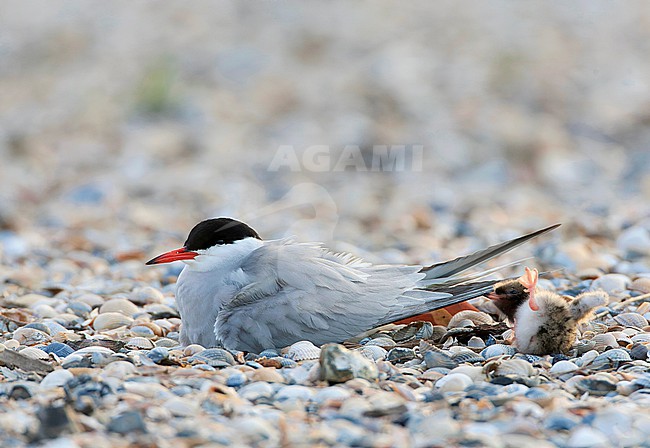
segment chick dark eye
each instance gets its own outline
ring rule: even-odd
[[[223,245],[224,244],[224,240],[219,240],[215,243],[221,245]]]

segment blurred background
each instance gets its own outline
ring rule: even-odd
[[[316,240],[375,259],[416,262],[452,255],[555,222],[565,223],[555,240],[591,236],[604,245],[615,245],[618,233],[630,227],[647,228],[650,211],[650,10],[645,2],[578,1],[574,2],[389,2],[326,2],[253,1],[136,2],[35,1],[3,3],[0,24],[0,252],[14,260],[45,247],[103,252],[116,257],[143,259],[181,244],[190,228],[201,219],[221,215],[239,217],[269,239],[292,234],[303,240]],[[372,161],[381,146],[395,149],[407,162],[372,171]],[[575,268],[575,258],[552,255],[548,260]],[[320,169],[315,169],[309,148],[320,146]],[[351,164],[336,165],[346,155],[361,156]],[[587,265],[599,251],[581,253]]]

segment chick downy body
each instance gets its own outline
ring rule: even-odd
[[[575,343],[579,324],[590,319],[594,309],[608,303],[608,295],[603,291],[586,292],[575,297],[563,296],[553,292],[537,288],[538,271],[526,268],[526,273],[518,279],[508,281],[495,285],[495,292],[488,295],[514,326],[514,344],[520,352],[539,355],[562,353],[569,351]]]

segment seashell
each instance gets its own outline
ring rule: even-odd
[[[146,353],[147,357],[157,364],[159,364],[169,358],[169,349],[162,347],[155,347]]]
[[[163,347],[167,348],[178,347],[179,343],[176,341],[172,339],[166,338],[161,338],[156,341],[155,344],[156,347]]]
[[[13,337],[20,345],[24,345],[28,346],[47,343],[51,341],[51,337],[46,333],[42,331],[38,330],[34,328],[29,328],[21,327],[14,331]]]
[[[262,357],[271,358],[280,356],[280,352],[278,350],[274,349],[264,349],[259,355],[259,357]]]
[[[593,375],[581,378],[575,381],[574,386],[581,393],[588,393],[593,396],[604,396],[611,392],[616,390],[617,386],[617,380],[611,376],[607,376],[600,374]]]
[[[468,347],[484,349],[486,345],[484,341],[480,338],[476,336],[472,336],[468,341],[467,344]]]
[[[493,376],[506,376],[510,375],[524,377],[533,376],[537,374],[537,370],[527,361],[520,359],[503,359],[503,360],[488,362],[484,367],[484,373],[489,373]],[[494,366],[490,365],[494,362]]]
[[[600,352],[613,348],[617,348],[619,346],[615,336],[611,333],[605,333],[601,334],[596,334],[591,340],[594,344],[592,348]]]
[[[152,286],[146,286],[141,288],[134,290],[130,296],[132,302],[140,305],[144,305],[154,303],[162,303],[164,300],[164,294]]]
[[[125,348],[133,350],[149,350],[155,347],[154,343],[150,339],[143,337],[133,337],[126,342]]]
[[[650,343],[650,333],[639,333],[631,338],[631,341],[635,343]]]
[[[157,319],[162,318],[166,318],[179,317],[178,311],[174,309],[167,305],[160,303],[151,303],[153,304],[148,304],[144,306],[144,311],[155,317]]]
[[[650,312],[650,302],[644,302],[638,306],[635,311],[635,312],[639,314],[644,315],[649,312]],[[650,279],[648,279],[649,280],[650,282]]]
[[[108,356],[114,354],[114,351],[107,347],[102,346],[98,345],[93,346],[88,346],[80,349],[75,352],[74,351],[74,355],[78,355],[97,354]]]
[[[99,314],[110,313],[120,313],[130,317],[137,313],[139,310],[137,306],[127,299],[123,298],[115,298],[109,300],[102,304],[99,310]]]
[[[93,308],[96,308],[100,306],[104,303],[104,299],[100,296],[96,294],[89,293],[85,293],[75,297],[75,300],[79,302],[85,303]]]
[[[608,350],[594,358],[591,364],[596,367],[616,365],[620,362],[632,361],[630,355],[625,349],[614,349]]]
[[[190,344],[184,348],[183,353],[184,356],[192,356],[197,354],[201,352],[206,349],[204,347],[198,344]]]
[[[428,338],[432,340],[432,341],[437,342],[441,340],[446,334],[448,329],[444,326],[440,325],[434,325],[432,329],[432,333],[430,337]]]
[[[293,368],[298,366],[300,364],[294,360],[288,358],[282,357],[274,357],[269,359],[275,361],[279,362],[280,368]]]
[[[395,347],[396,343],[391,339],[387,337],[376,337],[378,338],[373,338],[364,345],[374,345],[382,347],[388,349],[394,347]]]
[[[489,314],[483,312],[470,310],[464,310],[455,314],[450,320],[447,326],[449,328],[458,328],[462,327],[483,325],[484,324],[491,325],[496,324],[492,318]],[[472,325],[467,325],[466,319],[470,321]]]
[[[461,319],[463,320],[458,320],[453,323],[455,325],[452,327],[450,326],[449,328],[466,328],[475,327],[476,325],[472,320],[468,319]]]
[[[64,358],[73,353],[75,351],[71,347],[63,343],[57,342],[53,342],[48,345],[42,348],[43,351],[47,353],[52,353],[60,358]]]
[[[640,277],[636,279],[631,283],[629,288],[632,290],[639,291],[645,293],[650,293],[650,278],[648,277]]]
[[[46,375],[40,383],[40,387],[43,389],[50,389],[63,386],[69,381],[73,379],[74,375],[70,371],[62,369],[58,369],[60,370],[55,370]]]
[[[465,363],[469,363],[471,364],[479,362],[483,362],[486,360],[482,356],[476,353],[469,351],[465,352],[461,352],[451,356],[453,360],[460,364]]]
[[[439,379],[435,384],[436,388],[437,388],[442,392],[459,392],[463,391],[469,387],[474,383],[472,379],[468,376],[462,373],[450,373],[445,376]]]
[[[107,312],[97,315],[92,323],[92,327],[97,331],[110,330],[131,324],[134,320],[130,317],[118,312]]]
[[[634,343],[630,348],[630,357],[635,360],[644,360],[648,359],[648,348],[644,345],[640,343]]]
[[[298,341],[289,347],[286,352],[286,357],[295,361],[299,361],[317,359],[319,358],[321,353],[321,349],[315,346],[312,342],[308,341]]]
[[[235,360],[232,354],[225,349],[217,348],[210,348],[202,351],[193,356],[188,359],[189,362],[201,362],[211,366],[212,367],[220,367],[231,366],[236,364]]]
[[[640,314],[631,312],[626,313],[622,313],[618,315],[613,318],[617,323],[626,327],[631,327],[642,328],[648,325],[647,319]]]
[[[130,328],[130,331],[133,336],[135,336],[151,338],[155,337],[154,331],[145,326],[139,325],[137,325]]]
[[[36,329],[45,333],[48,335],[51,335],[51,331],[49,327],[43,323],[39,322],[33,322],[21,327],[24,328],[31,328]]]
[[[415,359],[416,355],[413,349],[402,347],[394,347],[387,353],[386,357],[386,361],[393,363],[403,363],[410,360]]]
[[[459,365],[461,366],[456,367],[449,372],[449,374],[458,373],[462,373],[470,377],[474,382],[481,381],[485,381],[485,376],[483,372],[483,367],[481,366]]]
[[[92,310],[92,307],[84,302],[72,301],[67,304],[65,310],[70,312],[80,317],[84,318],[88,318]]]
[[[553,365],[549,371],[551,374],[558,375],[563,375],[574,372],[580,368],[574,363],[570,361],[566,360],[562,360],[557,362]]]
[[[599,356],[599,352],[595,350],[590,350],[585,353],[577,360],[576,364],[580,366],[581,367],[585,367],[593,362],[594,359]]]
[[[650,377],[647,373],[642,376],[634,379],[633,381],[632,379],[632,383],[642,388],[650,389]]]
[[[598,334],[607,332],[609,328],[606,324],[605,324],[601,322],[591,321],[583,325],[586,331],[587,330],[593,331],[594,333]]]
[[[440,367],[450,369],[452,369],[458,366],[458,361],[457,361],[447,354],[441,351],[431,351],[424,353],[424,360],[427,368],[435,368]]]
[[[601,289],[610,294],[616,295],[624,292],[627,288],[630,283],[629,279],[626,275],[620,274],[605,274],[593,281],[590,287],[590,291],[595,291]]]
[[[32,347],[27,347],[19,351],[19,353],[27,357],[32,359],[43,360],[49,360],[49,354],[42,350],[38,348]]]
[[[516,353],[516,349],[512,346],[501,344],[494,344],[487,347],[481,351],[480,355],[485,359],[489,359],[494,357],[507,355],[508,356],[514,355]]]
[[[387,350],[382,347],[376,346],[369,346],[365,345],[355,350],[359,352],[365,357],[372,360],[377,361],[385,359],[387,354]]]
[[[11,339],[6,341],[2,344],[8,349],[15,349],[19,347],[21,345],[20,342],[14,339]]]
[[[433,334],[433,324],[426,321],[415,321],[399,329],[392,333],[392,337],[395,342],[405,342],[414,339],[429,339]]]

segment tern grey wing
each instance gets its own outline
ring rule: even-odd
[[[215,326],[216,336],[226,347],[255,352],[274,347],[284,347],[300,340],[309,340],[318,345],[329,342],[339,342],[369,329],[412,306],[421,305],[426,299],[447,298],[449,294],[412,290],[423,275],[417,266],[372,266],[357,259],[341,255],[336,255],[317,245],[282,241],[269,242],[252,252],[242,265],[243,272],[252,281],[220,309]]]
[[[475,252],[469,255],[423,267],[421,271],[425,274],[423,282],[432,284],[441,283],[450,283],[448,279],[472,267],[487,261],[511,250],[534,238],[557,228],[561,224],[556,224],[530,233],[489,247]],[[465,281],[461,277],[459,281]]]

